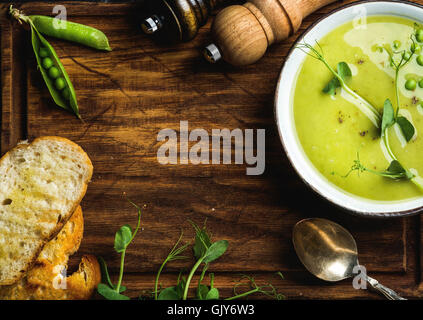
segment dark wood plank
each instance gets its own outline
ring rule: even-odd
[[[352,287],[351,280],[345,280],[338,283],[327,283],[311,277],[305,273],[285,273],[285,280],[278,279],[273,273],[256,273],[252,274],[258,285],[265,285],[271,282],[278,290],[278,292],[284,294],[287,299],[384,299],[379,294],[369,290],[357,290]],[[135,298],[141,295],[145,297],[150,297],[154,287],[155,274],[143,274],[130,274],[126,276],[124,282],[128,287],[128,293]],[[418,290],[413,282],[405,279],[399,283],[396,276],[385,274],[377,277],[380,282],[397,290],[405,297],[412,299],[422,299],[421,290]],[[219,290],[221,295],[225,297],[230,297],[234,295],[233,288],[240,280],[240,275],[228,273],[215,273],[215,285]],[[179,274],[171,274],[167,273],[160,277],[160,283],[165,287],[174,286]],[[259,294],[254,294],[249,299],[264,299],[269,298]],[[245,285],[240,287],[238,291],[240,293],[249,290],[249,286]],[[189,296],[194,297],[195,289],[189,292]],[[195,283],[198,278],[196,276],[193,281]]]
[[[2,98],[1,102],[2,106],[1,115],[1,130],[0,149],[2,154],[15,146],[18,141],[26,137],[26,103],[25,99],[26,83],[26,73],[25,56],[26,46],[25,42],[20,41],[25,31],[21,30],[13,30],[10,22],[5,15],[1,15],[0,19],[1,29],[1,48],[2,52],[1,69]]]
[[[58,135],[70,138],[81,145],[90,154],[96,172],[82,205],[85,217],[85,236],[79,253],[93,253],[105,257],[113,273],[118,271],[119,257],[113,251],[114,233],[120,225],[127,223],[135,224],[136,213],[123,197],[123,192],[139,204],[147,204],[143,217],[143,230],[128,251],[125,282],[134,298],[143,290],[151,290],[154,282],[154,273],[178,237],[180,229],[184,229],[188,242],[194,234],[187,219],[201,223],[206,219],[215,239],[227,239],[231,243],[227,254],[212,265],[211,270],[218,272],[218,286],[222,286],[224,296],[229,296],[238,272],[257,274],[260,281],[273,281],[289,298],[377,298],[368,292],[354,290],[348,280],[336,286],[322,283],[308,275],[296,257],[291,244],[292,226],[301,219],[315,216],[326,217],[340,223],[352,232],[358,243],[361,261],[375,276],[409,297],[418,296],[421,276],[421,238],[420,217],[392,220],[371,220],[354,217],[322,200],[303,184],[292,169],[282,150],[273,118],[273,96],[277,78],[285,57],[297,34],[284,43],[272,47],[264,58],[254,65],[239,70],[224,64],[212,66],[202,60],[199,49],[209,42],[209,23],[192,42],[159,47],[139,31],[135,14],[139,7],[135,4],[95,4],[87,12],[85,3],[68,3],[69,19],[100,28],[107,34],[114,49],[112,53],[102,53],[58,40],[51,41],[69,74],[76,89],[84,123],[54,106],[36,68],[31,50],[16,50],[28,42],[28,34],[17,25],[11,26],[8,20],[2,19],[2,117],[2,152],[6,151],[22,137],[32,138],[43,135]],[[188,120],[191,129],[256,128],[266,129],[266,173],[259,177],[246,176],[244,165],[159,165],[156,156],[158,147],[157,134],[163,128],[179,129],[180,120]],[[163,277],[165,283],[173,282],[178,271],[189,262],[174,262]],[[53,4],[36,4],[23,4],[27,12],[49,14]],[[336,3],[310,16],[303,24],[302,30],[322,15],[340,4]],[[280,270],[287,276],[285,281],[274,280],[273,273]],[[11,69],[23,66],[20,78]]]

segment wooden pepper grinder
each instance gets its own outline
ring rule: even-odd
[[[299,28],[303,19],[308,15],[318,9],[336,0],[251,0],[243,5],[235,5],[227,7],[218,13],[212,26],[212,33],[215,43],[205,47],[204,54],[207,60],[213,63],[223,58],[227,62],[236,66],[242,66],[254,63],[262,57],[271,44],[280,42],[295,33]]]
[[[157,40],[174,41],[188,41],[194,38],[200,29],[207,21],[210,15],[216,6],[230,0],[149,0],[147,12],[153,13],[143,19],[142,26],[143,31],[147,34],[154,34]]]

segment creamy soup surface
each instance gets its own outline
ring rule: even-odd
[[[359,173],[353,172],[347,178],[343,177],[350,169],[359,151],[361,163],[368,168],[379,171],[385,170],[390,165],[381,147],[379,130],[357,107],[344,90],[337,89],[336,94],[331,96],[322,92],[323,87],[334,77],[321,61],[307,57],[298,74],[293,97],[294,118],[298,137],[305,153],[317,169],[330,181],[345,191],[368,199],[388,201],[422,197],[423,192],[409,181],[398,181],[378,176],[368,172]],[[337,28],[319,41],[327,61],[334,68],[341,61],[348,63],[353,75],[347,85],[367,100],[382,113],[384,101],[389,98],[396,109],[395,88],[394,84],[395,70],[390,66],[388,53],[377,50],[377,46],[391,46],[396,39],[402,43],[397,50],[409,49],[411,44],[410,35],[413,34],[414,21],[394,17],[379,16],[368,17],[366,25],[355,25],[351,22]],[[400,114],[412,122],[417,132],[407,145],[397,124],[389,129],[390,144],[394,153],[403,166],[423,177],[423,109],[418,103],[423,100],[423,88],[418,87],[413,91],[405,90],[406,79],[414,78],[418,81],[423,78],[423,67],[417,64],[415,54],[413,58],[400,72],[399,77],[400,102],[401,106]]]

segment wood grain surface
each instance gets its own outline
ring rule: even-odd
[[[206,219],[215,240],[228,239],[228,252],[209,269],[216,273],[216,284],[224,298],[230,296],[240,273],[254,275],[259,283],[272,282],[287,298],[310,299],[380,298],[376,293],[353,289],[350,280],[335,284],[328,284],[314,278],[303,268],[296,256],[291,243],[292,228],[297,221],[309,217],[326,217],[339,223],[351,231],[358,244],[360,261],[371,275],[408,298],[421,298],[422,229],[420,216],[391,220],[374,220],[355,217],[323,201],[301,181],[291,167],[282,149],[273,116],[273,100],[276,82],[287,52],[300,33],[312,23],[335,8],[351,1],[339,1],[307,17],[299,32],[283,43],[271,47],[263,59],[253,65],[239,69],[224,64],[210,65],[201,58],[200,49],[209,42],[210,21],[192,42],[172,45],[158,45],[140,32],[138,15],[141,10],[137,4],[89,4],[82,2],[65,3],[69,20],[87,24],[102,29],[109,38],[113,51],[107,54],[58,40],[50,39],[76,88],[83,122],[54,105],[36,67],[27,30],[6,18],[7,5],[0,5],[1,39],[1,72],[2,92],[1,154],[15,145],[18,140],[46,135],[57,135],[69,138],[82,146],[92,159],[95,173],[82,204],[85,216],[85,234],[79,254],[86,253],[104,256],[115,277],[119,266],[119,257],[113,250],[114,234],[122,224],[136,224],[136,212],[123,196],[124,191],[134,202],[147,205],[142,218],[142,231],[129,248],[126,260],[124,284],[132,297],[151,293],[155,273],[178,237],[181,229],[185,232],[185,241],[191,241],[193,234],[189,219],[200,224]],[[189,121],[190,128],[219,129],[266,129],[266,172],[260,176],[246,176],[244,165],[160,165],[155,157],[158,149],[157,134],[161,129],[170,128],[178,131],[180,120]],[[163,285],[174,284],[180,269],[191,266],[191,260],[170,263],[162,279]],[[20,6],[28,14],[51,14],[53,3],[27,3]],[[285,281],[274,276],[277,270],[285,274]]]

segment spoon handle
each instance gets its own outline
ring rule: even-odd
[[[396,292],[389,288],[381,284],[375,279],[368,276],[366,276],[366,279],[369,284],[377,291],[381,293],[387,298],[391,300],[408,300],[398,295]]]

